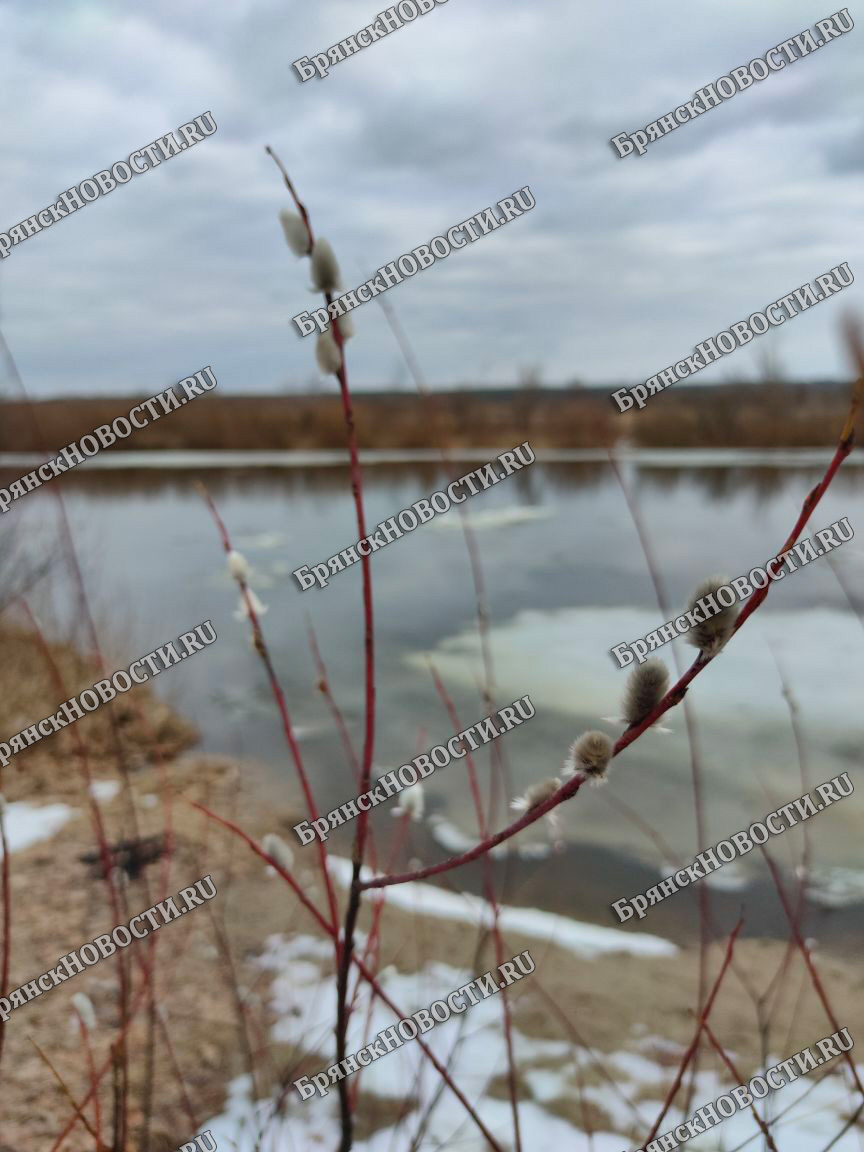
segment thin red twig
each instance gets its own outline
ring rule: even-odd
[[[509,985],[502,988],[502,1011],[507,1063],[507,1082],[513,1123],[516,1152],[522,1152],[521,1129],[518,1107],[518,1084],[513,1040],[512,1011],[509,996]],[[505,959],[505,951],[500,927],[500,909],[494,886],[493,858],[488,853],[484,858],[484,891],[492,912],[492,932],[497,964],[499,968]],[[488,834],[472,750],[468,749],[466,753],[466,767],[475,808],[479,836],[482,841]],[[429,665],[437,692],[443,703],[454,731],[460,732],[462,728],[455,706],[434,665]]]
[[[344,1058],[350,1009],[348,988],[350,964],[360,903],[360,880],[369,823],[368,811],[362,810],[357,820],[352,856],[352,879],[347,899],[341,943],[337,942],[337,989],[336,1058],[338,1063]],[[375,736],[376,697],[374,620],[370,557],[368,549],[361,557],[364,634],[364,685],[365,707],[364,738],[359,787],[362,793],[370,786]],[[348,381],[344,343],[339,321],[336,317],[330,324],[339,355],[338,381],[347,435],[352,491],[359,541],[367,537],[362,477],[352,398]],[[353,1142],[353,1121],[348,1087],[343,1079],[338,1082],[342,1135],[339,1152],[349,1152]],[[314,236],[308,211],[299,196],[285,166],[268,145],[265,150],[273,159],[281,173],[286,187],[306,227],[310,254],[314,246]],[[332,302],[332,295],[326,291],[324,295],[328,310]]]
[[[790,928],[803,958],[811,979],[812,984],[835,1031],[840,1031],[840,1025],[831,1005],[802,934],[796,917],[782,883],[777,866],[763,845],[759,845],[767,863],[782,906],[789,922]],[[849,1067],[856,1086],[859,1092],[864,1098],[864,1087],[854,1061],[849,1052],[844,1051],[843,1055]]]
[[[680,1087],[687,1069],[698,1047],[704,1025],[710,1014],[719,991],[731,963],[736,941],[745,921],[740,917],[728,940],[723,962],[711,990],[701,1011],[693,1038],[683,1056],[678,1070],[666,1097],[660,1113],[645,1143],[650,1143],[656,1136]]]
[[[97,1089],[93,1095],[95,1136],[98,1144],[102,1145],[102,1129],[100,1096],[95,1071],[95,1065],[89,1029],[83,1018],[76,1008],[75,1013],[78,1019],[80,1033],[85,1052],[87,1068],[91,1086]]]
[[[269,652],[255,607],[250,595],[250,590],[245,580],[239,580],[239,584],[252,630],[254,646],[263,664],[277,708],[311,821],[318,818],[318,812],[294,730],[284,693]],[[337,924],[338,914],[332,882],[326,864],[327,853],[323,842],[316,837],[319,867],[328,901],[332,923]],[[229,532],[210,494],[200,483],[198,488],[210,511],[218,530],[226,557],[233,550]]]
[[[712,1031],[706,1020],[702,1025],[706,1036],[725,1065],[735,1079],[736,1086],[747,1083]],[[760,1115],[753,1100],[750,1106],[752,1114],[764,1136],[770,1152],[778,1152],[777,1148],[770,1130]]]

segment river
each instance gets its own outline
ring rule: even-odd
[[[363,662],[360,565],[336,574],[327,588],[301,591],[291,570],[323,561],[357,540],[347,469],[336,453],[107,453],[60,481],[93,605],[118,668],[209,618],[220,639],[193,661],[164,672],[153,686],[201,728],[202,750],[272,767],[283,807],[298,797],[276,712],[246,624],[234,618],[239,598],[226,570],[218,536],[195,482],[207,485],[239,549],[255,569],[252,585],[267,609],[262,621],[323,812],[357,794],[310,655],[307,626],[314,628],[335,694],[358,748],[362,740]],[[614,736],[625,672],[610,657],[611,646],[639,638],[665,622],[623,492],[603,453],[554,453],[467,501],[485,580],[498,705],[528,694],[537,711],[533,719],[497,741],[513,793],[560,770],[567,746],[585,728],[599,727]],[[778,668],[792,689],[805,739],[806,778],[812,786],[844,771],[860,781],[863,631],[832,566],[863,610],[864,551],[856,536],[836,552],[790,574],[689,692],[704,780],[707,845],[716,844],[802,794],[801,770]],[[484,716],[474,588],[460,517],[453,509],[373,555],[378,678],[376,772],[388,771],[454,734],[428,671],[433,661],[456,705],[462,728]],[[610,900],[642,891],[669,871],[669,855],[689,864],[697,850],[690,751],[681,707],[665,718],[671,733],[648,733],[613,763],[607,787],[584,789],[562,810],[565,847],[552,871],[538,858],[550,845],[542,823],[523,834],[524,857],[498,863],[509,898],[611,924]],[[634,496],[674,617],[702,577],[719,573],[733,578],[765,563],[786,538],[806,494],[823,473],[830,451],[772,453],[643,452],[623,455],[621,469]],[[858,793],[808,821],[815,865],[813,921],[827,934],[846,930],[864,895]],[[369,453],[365,459],[365,494],[369,529],[495,455],[480,449],[445,471],[432,453]],[[427,862],[475,833],[464,764],[456,761],[426,782],[428,822],[412,834],[411,853]],[[785,930],[757,850],[719,872],[711,887],[731,917],[746,893],[768,935]],[[804,535],[847,516],[854,530],[862,523],[864,477],[853,456],[840,472]],[[47,484],[8,513],[37,551],[53,538],[58,507]],[[651,930],[682,936],[692,924],[693,901],[680,896],[652,914]],[[56,567],[41,598],[46,617],[68,626],[68,577]],[[767,845],[787,869],[799,860],[803,837],[797,828]],[[681,638],[659,652],[671,668],[695,655]],[[489,781],[489,749],[477,754],[484,789]],[[19,475],[27,460],[4,457],[0,466]],[[395,827],[386,811],[375,816],[383,835]],[[458,882],[476,888],[479,876],[469,871]]]

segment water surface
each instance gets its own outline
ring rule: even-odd
[[[218,536],[194,483],[206,483],[240,549],[255,568],[254,588],[269,610],[262,620],[323,811],[356,794],[318,682],[306,631],[314,626],[334,691],[358,746],[362,740],[363,666],[360,565],[337,574],[326,589],[299,590],[291,570],[320,562],[357,540],[346,465],[334,454],[106,454],[60,480],[92,599],[118,667],[210,618],[220,640],[191,663],[164,672],[154,684],[201,728],[203,750],[274,766],[283,807],[297,798],[293,775],[270,694],[245,625],[234,618],[239,596],[227,575]],[[497,742],[514,792],[559,771],[568,744],[589,726],[614,734],[624,679],[608,650],[665,622],[621,488],[602,453],[556,453],[467,501],[485,578],[498,703],[530,694],[537,716]],[[805,737],[805,776],[814,784],[846,770],[857,784],[861,745],[862,627],[831,567],[835,563],[854,599],[860,593],[864,557],[857,536],[830,558],[814,562],[775,585],[766,605],[690,690],[704,777],[709,844],[722,840],[801,794],[801,770],[778,668],[789,680]],[[373,560],[378,676],[376,767],[388,771],[454,733],[428,671],[433,661],[452,696],[463,727],[484,716],[475,599],[465,541],[455,509],[376,553]],[[692,588],[708,574],[737,576],[766,561],[784,540],[808,491],[823,473],[830,451],[774,454],[655,452],[628,455],[621,467],[634,494],[673,616],[683,610]],[[562,812],[565,850],[550,893],[547,864],[511,861],[511,896],[610,923],[610,899],[644,890],[674,854],[689,862],[696,848],[690,752],[680,708],[666,720],[672,734],[649,733],[615,762],[609,787],[584,791]],[[480,449],[447,471],[429,453],[369,454],[365,476],[369,528],[495,455]],[[843,907],[857,902],[861,866],[858,793],[807,822],[823,889],[844,881]],[[457,762],[429,779],[428,804],[444,839],[475,832],[464,766]],[[812,521],[813,532],[846,516],[855,530],[863,521],[864,476],[852,459],[835,481]],[[730,871],[730,891],[716,897],[734,907],[747,887],[770,931],[778,930],[755,852]],[[47,485],[20,502],[6,518],[37,543],[51,534],[57,507]],[[411,851],[425,861],[444,854],[428,824],[414,830]],[[780,861],[794,866],[802,840],[796,829],[770,845]],[[682,895],[662,913],[674,935],[690,917],[691,901]],[[661,650],[666,663],[691,660],[695,651],[681,639]],[[68,581],[57,571],[51,595],[61,605]],[[540,825],[524,836],[525,844],[549,844]],[[477,755],[484,789],[489,779],[489,751]],[[375,818],[388,834],[394,825],[386,811]],[[455,883],[477,884],[470,872]]]

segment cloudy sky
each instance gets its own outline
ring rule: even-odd
[[[315,305],[307,269],[285,247],[276,215],[287,199],[264,144],[281,152],[321,234],[332,240],[350,288],[378,268],[527,184],[538,202],[534,210],[388,293],[430,381],[441,386],[511,384],[531,370],[546,382],[638,383],[687,354],[700,342],[845,260],[858,278],[852,287],[703,372],[701,381],[754,377],[768,354],[793,378],[843,376],[848,370],[837,327],[848,307],[864,314],[864,109],[861,98],[864,28],[860,26],[653,145],[644,156],[618,159],[608,140],[665,114],[712,81],[831,14],[811,0],[725,0],[580,3],[569,0],[451,0],[335,67],[327,78],[301,84],[290,63],[329,47],[373,20],[382,7],[365,0],[151,0],[142,6],[99,0],[0,0],[3,113],[0,119],[0,229],[6,231],[72,186],[207,110],[219,126],[215,135],[16,247],[0,265],[0,315],[32,394],[155,391],[209,363],[224,389],[255,392],[306,386],[315,376],[313,338],[300,340],[289,318]],[[358,311],[348,366],[355,386],[408,386],[406,372],[380,309],[373,301]]]

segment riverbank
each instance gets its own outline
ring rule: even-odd
[[[435,448],[458,449],[484,443],[510,447],[527,439],[534,449],[607,448],[625,440],[641,447],[760,448],[809,447],[836,443],[848,405],[848,387],[831,385],[757,384],[691,387],[680,384],[651,400],[644,409],[620,413],[611,398],[611,389],[576,388],[434,392],[425,398],[412,393],[358,392],[353,399],[360,448],[405,450]],[[338,395],[248,395],[216,392],[150,423],[113,447],[136,450],[319,450],[345,447],[344,415]],[[0,402],[0,452],[33,452],[60,448],[127,413],[137,400],[126,395]]]

